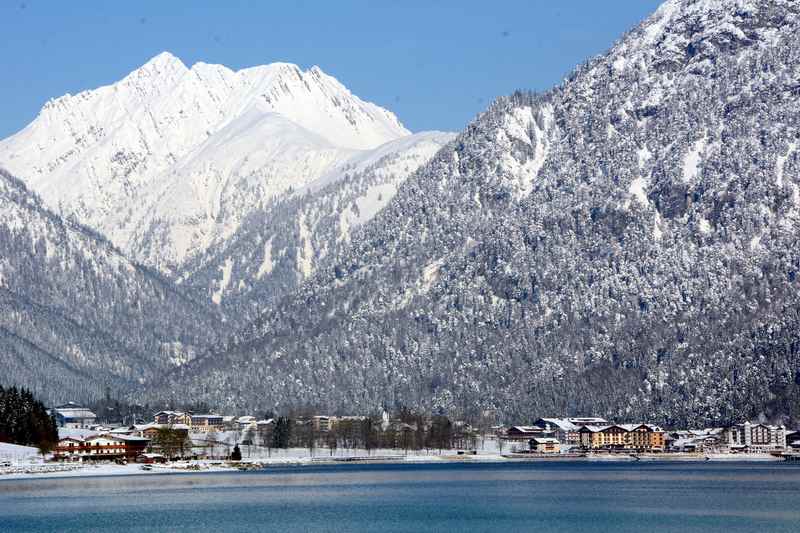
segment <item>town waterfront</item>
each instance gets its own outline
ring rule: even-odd
[[[354,465],[278,467],[256,472],[189,474],[144,476],[16,480],[0,481],[0,523],[3,531],[269,531],[531,531],[650,531],[748,531],[795,532],[800,521],[800,465],[785,463],[635,463],[548,462],[540,463],[393,465]]]

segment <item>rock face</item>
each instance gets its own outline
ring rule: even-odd
[[[579,67],[562,85],[545,94],[517,94],[500,99],[405,182],[384,209],[350,235],[299,290],[282,299],[220,351],[185,365],[162,382],[160,391],[204,392],[201,399],[225,406],[274,407],[315,404],[331,410],[364,411],[380,406],[408,405],[470,414],[487,407],[521,419],[546,413],[594,413],[608,417],[686,424],[718,423],[762,414],[797,418],[800,395],[800,280],[800,155],[800,4],[786,0],[670,0],[605,54]]]
[[[36,119],[22,131],[0,143],[0,165],[17,175],[57,213],[73,216],[105,235],[132,258],[174,275],[183,263],[234,233],[246,217],[265,203],[303,187],[363,153],[410,134],[392,113],[357,98],[338,82],[315,67],[303,72],[295,65],[280,63],[234,71],[223,66],[200,63],[188,68],[174,56],[164,52],[116,84],[48,101]]]
[[[18,384],[30,387],[41,398],[50,403],[70,398],[81,400],[102,395],[104,385],[112,386],[120,392],[145,385],[157,375],[186,362],[217,341],[220,321],[216,307],[190,297],[156,272],[133,263],[103,237],[79,224],[62,218],[45,207],[37,196],[26,189],[22,183],[0,168],[0,366],[4,385]]]

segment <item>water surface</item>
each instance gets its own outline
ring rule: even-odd
[[[250,531],[381,531],[460,531],[598,531],[637,532],[648,531],[703,532],[800,531],[800,466],[791,464],[671,463],[609,463],[563,462],[553,463],[395,465],[349,465],[275,468],[264,472],[220,473],[0,481],[0,531]]]

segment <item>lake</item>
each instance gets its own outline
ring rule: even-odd
[[[574,532],[583,530],[626,532],[666,531],[695,532],[800,531],[800,465],[780,463],[627,463],[541,462],[535,463],[395,465],[346,465],[273,468],[262,472],[221,473],[20,480],[0,481],[0,531],[249,531],[379,531],[383,533],[398,531],[534,531]]]

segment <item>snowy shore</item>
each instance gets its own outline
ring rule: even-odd
[[[474,455],[464,454],[460,455],[454,450],[405,453],[394,450],[350,450],[331,454],[324,450],[320,453],[310,454],[308,449],[290,449],[286,450],[259,450],[239,462],[203,460],[175,462],[151,465],[145,468],[140,464],[121,465],[110,463],[53,463],[38,461],[31,457],[8,466],[0,466],[0,482],[5,480],[132,475],[150,475],[213,472],[235,472],[241,470],[257,470],[283,466],[299,466],[345,464],[386,464],[536,462],[571,461],[589,462],[720,461],[753,462],[779,461],[783,459],[763,454],[654,454],[637,456],[621,454],[591,454],[584,456],[566,456],[557,454],[546,456],[515,454],[502,454],[498,452],[480,452]]]

